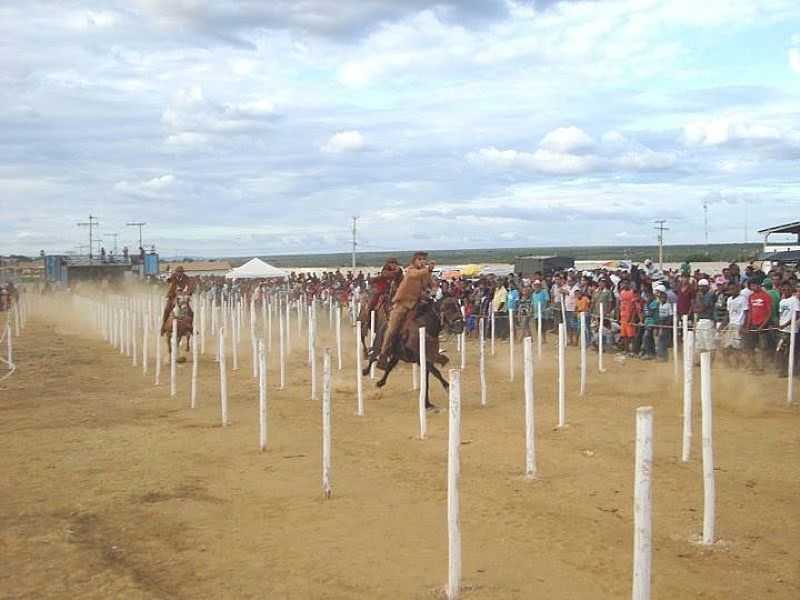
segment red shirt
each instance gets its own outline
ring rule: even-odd
[[[759,291],[752,293],[748,300],[748,306],[750,322],[751,326],[759,327],[763,325],[770,319],[772,310],[772,299],[770,295],[761,288]]]

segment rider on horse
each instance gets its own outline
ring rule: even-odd
[[[403,272],[396,258],[388,258],[381,271],[380,275],[375,277],[370,280],[371,294],[367,314],[376,309],[383,302],[391,302],[392,285],[399,283],[403,276]]]
[[[389,351],[392,346],[399,331],[403,325],[408,314],[416,307],[418,303],[434,284],[431,273],[435,264],[434,262],[427,263],[428,252],[415,252],[411,264],[406,268],[404,276],[395,294],[386,332],[384,336],[378,363],[379,368],[385,368],[388,358]]]
[[[185,274],[183,267],[179,265],[167,280],[169,287],[167,294],[167,300],[162,319],[161,335],[165,335],[170,333],[168,320],[177,304],[179,295],[184,299],[185,307],[180,311],[187,311],[189,317],[193,317],[193,313],[188,301],[191,296],[194,286],[193,280]]]

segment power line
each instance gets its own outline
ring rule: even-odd
[[[88,227],[89,233],[89,257],[90,263],[92,259],[93,239],[93,229],[99,226],[99,220],[95,217],[90,214],[88,218],[88,222],[80,222],[76,224],[80,227]]]
[[[142,228],[148,223],[144,222],[129,222],[125,224],[128,226],[134,226],[139,228],[139,248],[143,248],[142,241]]]
[[[663,271],[663,232],[669,230],[669,228],[665,227],[666,220],[662,219],[653,221],[658,225],[655,228],[658,233],[659,259],[659,269]]]

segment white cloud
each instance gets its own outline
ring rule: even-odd
[[[595,145],[595,141],[584,131],[574,126],[556,129],[546,134],[539,144],[541,148],[557,153],[577,153],[590,149]]]
[[[748,123],[733,117],[717,117],[712,119],[692,122],[685,126],[683,132],[683,142],[690,146],[718,146],[737,141],[757,142],[778,141],[784,138],[786,133],[775,127],[757,123]]]
[[[362,151],[366,146],[365,137],[357,130],[351,130],[338,132],[329,138],[329,139],[321,148],[322,152],[335,154],[338,153]]]
[[[114,185],[115,191],[128,195],[137,196],[152,199],[161,199],[169,196],[171,189],[176,183],[176,178],[171,174],[167,174],[147,180],[139,182],[120,181]]]

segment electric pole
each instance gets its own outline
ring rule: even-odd
[[[355,273],[356,263],[357,234],[357,223],[358,217],[353,215],[352,220],[352,269]]]
[[[80,222],[76,224],[80,227],[81,226],[88,227],[89,233],[89,261],[92,262],[93,236],[93,229],[99,226],[99,220],[95,217],[90,214],[88,218],[88,222]]]
[[[663,232],[670,229],[664,226],[666,220],[661,219],[653,221],[658,225],[654,228],[658,231],[659,262],[659,269],[663,272]]]
[[[148,223],[142,222],[129,222],[125,224],[128,226],[134,226],[139,228],[139,248],[143,248],[142,241],[142,228]]]
[[[708,229],[708,199],[703,199],[704,217],[705,242],[706,249],[705,251],[707,255],[708,253],[709,236]]]
[[[105,237],[113,237],[113,251],[116,255],[117,251],[117,240],[119,236],[119,233],[108,233],[103,235],[105,235]]]

